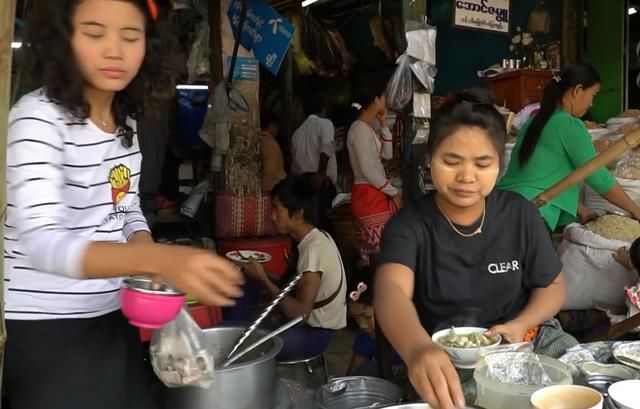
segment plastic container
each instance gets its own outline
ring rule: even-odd
[[[152,288],[151,279],[147,277],[137,277],[124,280],[120,293],[121,299],[121,308],[123,313],[132,325],[142,328],[155,329],[161,328],[165,324],[175,319],[185,303],[185,295],[170,287],[168,284],[162,284],[160,289]]]
[[[572,385],[573,381],[570,369],[567,365],[555,359],[544,356],[538,356],[541,363],[552,382],[545,385],[524,385],[504,384],[487,377],[487,365],[485,359],[481,358],[478,362],[474,374],[474,378],[476,382],[477,396],[477,404],[481,407],[495,409],[504,409],[529,408],[532,394],[538,390],[548,386],[559,385]],[[505,352],[504,354],[511,354],[515,360],[521,353]]]

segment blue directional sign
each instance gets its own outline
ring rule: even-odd
[[[240,38],[240,44],[248,50],[253,50],[255,56],[272,74],[277,75],[285,55],[292,41],[296,28],[288,21],[262,0],[249,0],[247,14],[242,34]],[[227,13],[234,34],[237,38],[242,0],[233,0]]]

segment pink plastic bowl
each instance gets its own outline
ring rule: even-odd
[[[186,299],[184,295],[173,291],[154,290],[149,290],[142,288],[131,288],[136,279],[125,280],[125,286],[121,288],[121,308],[123,313],[132,325],[143,328],[154,329],[158,329],[176,318],[185,303]]]

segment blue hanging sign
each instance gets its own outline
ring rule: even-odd
[[[273,75],[277,75],[283,60],[292,41],[296,28],[290,22],[261,0],[249,0],[246,18],[242,34],[240,38],[240,44],[248,50],[253,50],[255,56]],[[242,0],[232,0],[227,14],[235,36],[237,37],[242,4]]]

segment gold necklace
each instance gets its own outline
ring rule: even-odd
[[[480,225],[476,230],[471,233],[464,233],[459,230],[450,219],[442,209],[434,198],[436,205],[451,227],[457,234],[463,237],[468,238],[482,233],[482,229],[484,225],[486,213],[486,199],[485,201],[483,209],[482,217]]]
[[[108,125],[110,118],[109,119],[109,114],[106,115],[102,118],[101,118],[94,114],[93,116],[99,123],[100,126],[101,124],[103,128],[106,128]]]

